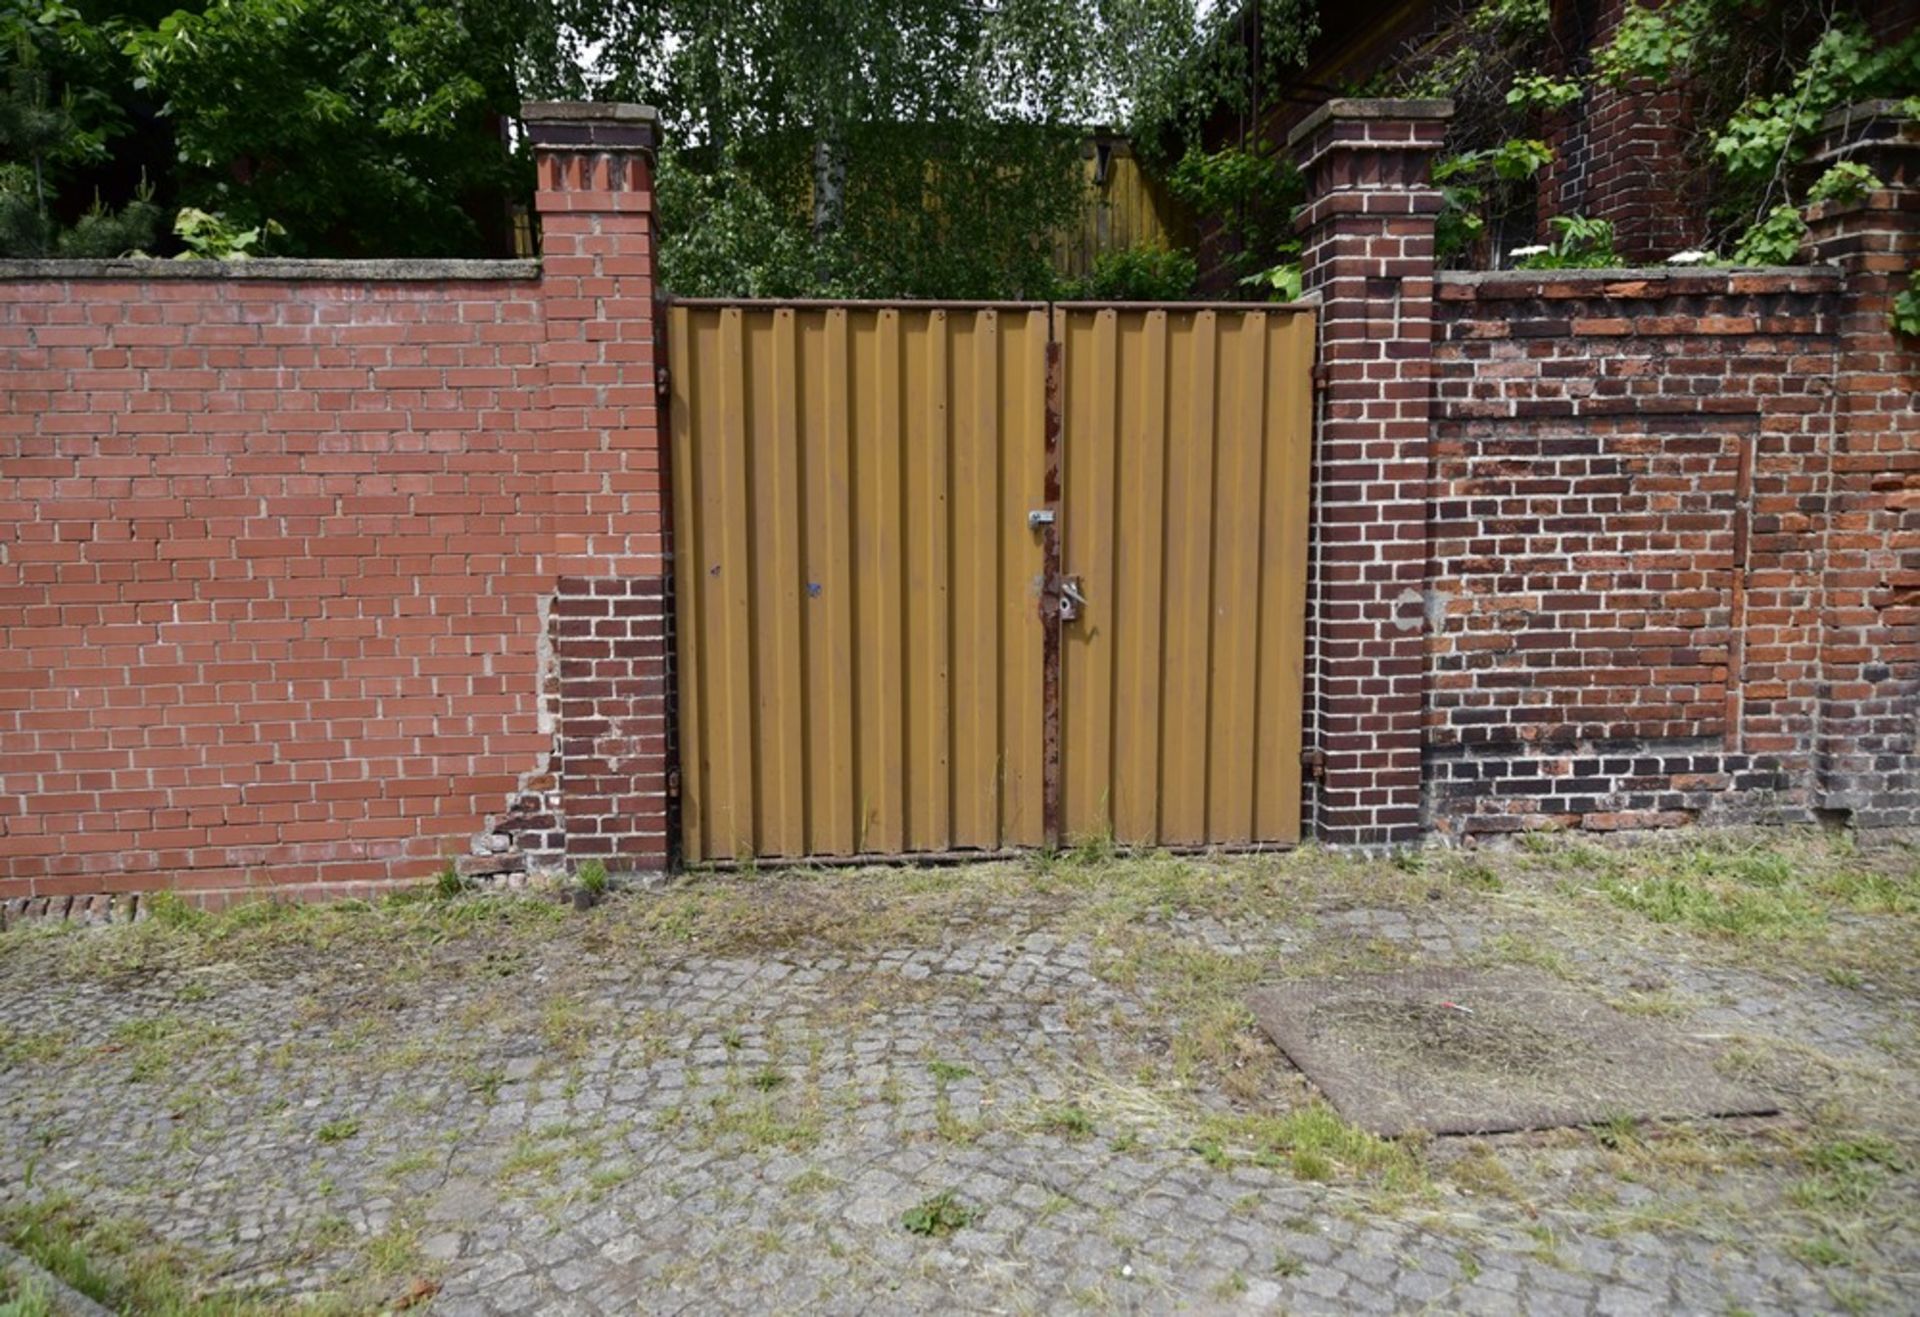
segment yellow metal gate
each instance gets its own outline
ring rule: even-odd
[[[1292,842],[1298,835],[1301,661],[1312,321],[1299,309],[676,303],[668,312],[683,854],[689,860],[989,851],[1106,832],[1132,844]]]

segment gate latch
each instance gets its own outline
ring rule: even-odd
[[[1051,509],[1033,509],[1028,512],[1028,522],[1030,530],[1035,530],[1054,524],[1056,520],[1056,513]]]
[[[1063,622],[1074,621],[1088,602],[1081,589],[1081,582],[1079,576],[1062,576],[1059,583],[1059,617]]]

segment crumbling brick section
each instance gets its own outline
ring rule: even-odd
[[[1422,684],[1421,585],[1425,559],[1434,229],[1442,198],[1428,183],[1431,157],[1442,145],[1451,104],[1443,101],[1335,101],[1300,123],[1289,141],[1308,177],[1309,198],[1300,218],[1305,289],[1320,300],[1318,359],[1320,384],[1310,599],[1312,721],[1321,753],[1319,786],[1309,803],[1316,836],[1337,844],[1390,844],[1414,840],[1419,831]]]
[[[1822,806],[1836,817],[1879,826],[1920,824],[1920,341],[1895,334],[1888,319],[1893,299],[1920,263],[1920,126],[1894,102],[1856,106],[1829,116],[1815,166],[1850,158],[1867,165],[1886,186],[1857,201],[1824,203],[1810,216],[1812,253],[1844,271],[1849,295],[1839,329],[1822,659],[1826,703],[1819,741]]]

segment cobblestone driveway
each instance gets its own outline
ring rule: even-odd
[[[1860,856],[1805,838],[1762,850],[1725,838],[1627,851],[1559,847],[1498,857],[1362,861],[1312,854],[1211,861],[1083,856],[950,870],[714,876],[575,913],[536,895],[188,917],[103,929],[21,928],[0,937],[0,1205],[12,1219],[58,1204],[83,1242],[187,1271],[201,1291],[360,1312],[408,1301],[440,1314],[734,1310],[1714,1312],[1908,1309],[1920,1279],[1916,1194],[1916,887],[1913,852],[1896,846]],[[1327,970],[1505,961],[1539,964],[1621,1005],[1714,1037],[1785,1101],[1781,1119],[1385,1145],[1340,1124],[1252,1027],[1238,1002],[1254,983]]]

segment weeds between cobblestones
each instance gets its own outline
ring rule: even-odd
[[[960,868],[710,874],[579,912],[542,896],[423,895],[326,907],[247,906],[213,917],[161,900],[147,923],[99,928],[23,927],[0,936],[0,1236],[108,1305],[134,1312],[375,1311],[401,1304],[452,1313],[744,1307],[858,1309],[1247,1306],[1350,1311],[1862,1310],[1896,1305],[1915,1282],[1920,881],[1911,848],[1773,833],[1370,859],[1307,852],[1211,860],[1116,856],[1108,847]],[[1243,1001],[1250,987],[1313,974],[1508,962],[1537,965],[1607,1001],[1719,1040],[1729,1065],[1780,1094],[1786,1115],[1774,1120],[1585,1129],[1500,1138],[1380,1141],[1341,1121],[1254,1028]]]

